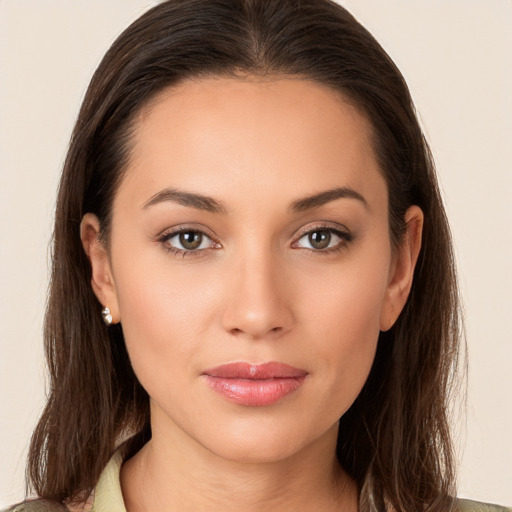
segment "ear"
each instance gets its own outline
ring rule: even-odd
[[[411,206],[406,212],[405,216],[406,228],[401,244],[396,249],[391,267],[388,285],[381,313],[380,324],[380,331],[388,331],[394,324],[406,303],[412,285],[415,266],[417,261],[421,245],[422,233],[424,216],[422,210],[417,206]]]
[[[91,280],[91,286],[98,300],[104,307],[108,306],[111,312],[114,324],[120,322],[120,317],[117,296],[108,251],[101,240],[100,233],[100,224],[96,215],[88,213],[83,216],[80,227],[80,234],[83,247],[86,254],[90,262],[92,271]]]

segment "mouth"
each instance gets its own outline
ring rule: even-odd
[[[222,365],[203,371],[203,376],[211,389],[230,401],[241,405],[258,407],[270,405],[293,393],[301,387],[308,373],[304,370],[279,362],[271,362],[259,364],[252,364],[244,362],[236,362]]]

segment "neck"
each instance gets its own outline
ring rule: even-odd
[[[215,512],[247,511],[254,512],[263,510],[267,512],[302,511],[357,511],[358,493],[356,483],[340,468],[335,455],[337,424],[313,443],[290,456],[262,462],[233,461],[219,456],[198,443],[180,430],[160,429],[153,427],[152,439],[133,457],[124,464],[121,471],[121,483],[126,506],[128,512],[144,512],[155,510],[170,512],[187,510]]]

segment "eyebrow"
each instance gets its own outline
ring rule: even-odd
[[[227,213],[225,206],[220,202],[210,197],[201,194],[183,191],[172,188],[167,188],[152,196],[141,208],[145,209],[160,203],[170,201],[182,205],[214,213],[225,214]],[[345,187],[338,187],[310,196],[295,201],[291,203],[290,210],[296,212],[300,212],[312,209],[318,208],[325,204],[338,199],[345,198],[355,199],[360,201],[366,206],[368,206],[367,202],[361,194],[351,188]]]
[[[339,187],[337,188],[331,189],[308,197],[297,200],[292,203],[290,208],[292,211],[299,212],[305,211],[311,209],[317,208],[325,204],[338,199],[345,198],[355,199],[361,201],[368,208],[368,204],[365,198],[359,192],[347,187]]]
[[[152,196],[141,208],[146,209],[160,203],[170,201],[185,206],[187,206],[214,213],[225,214],[227,213],[226,208],[219,202],[210,197],[200,194],[182,191],[171,188],[167,188]]]

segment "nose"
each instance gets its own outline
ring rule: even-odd
[[[268,254],[260,254],[249,256],[240,256],[238,262],[233,268],[222,318],[223,328],[232,335],[256,340],[257,339],[280,337],[291,329],[295,321],[292,308],[292,283],[281,266]]]

